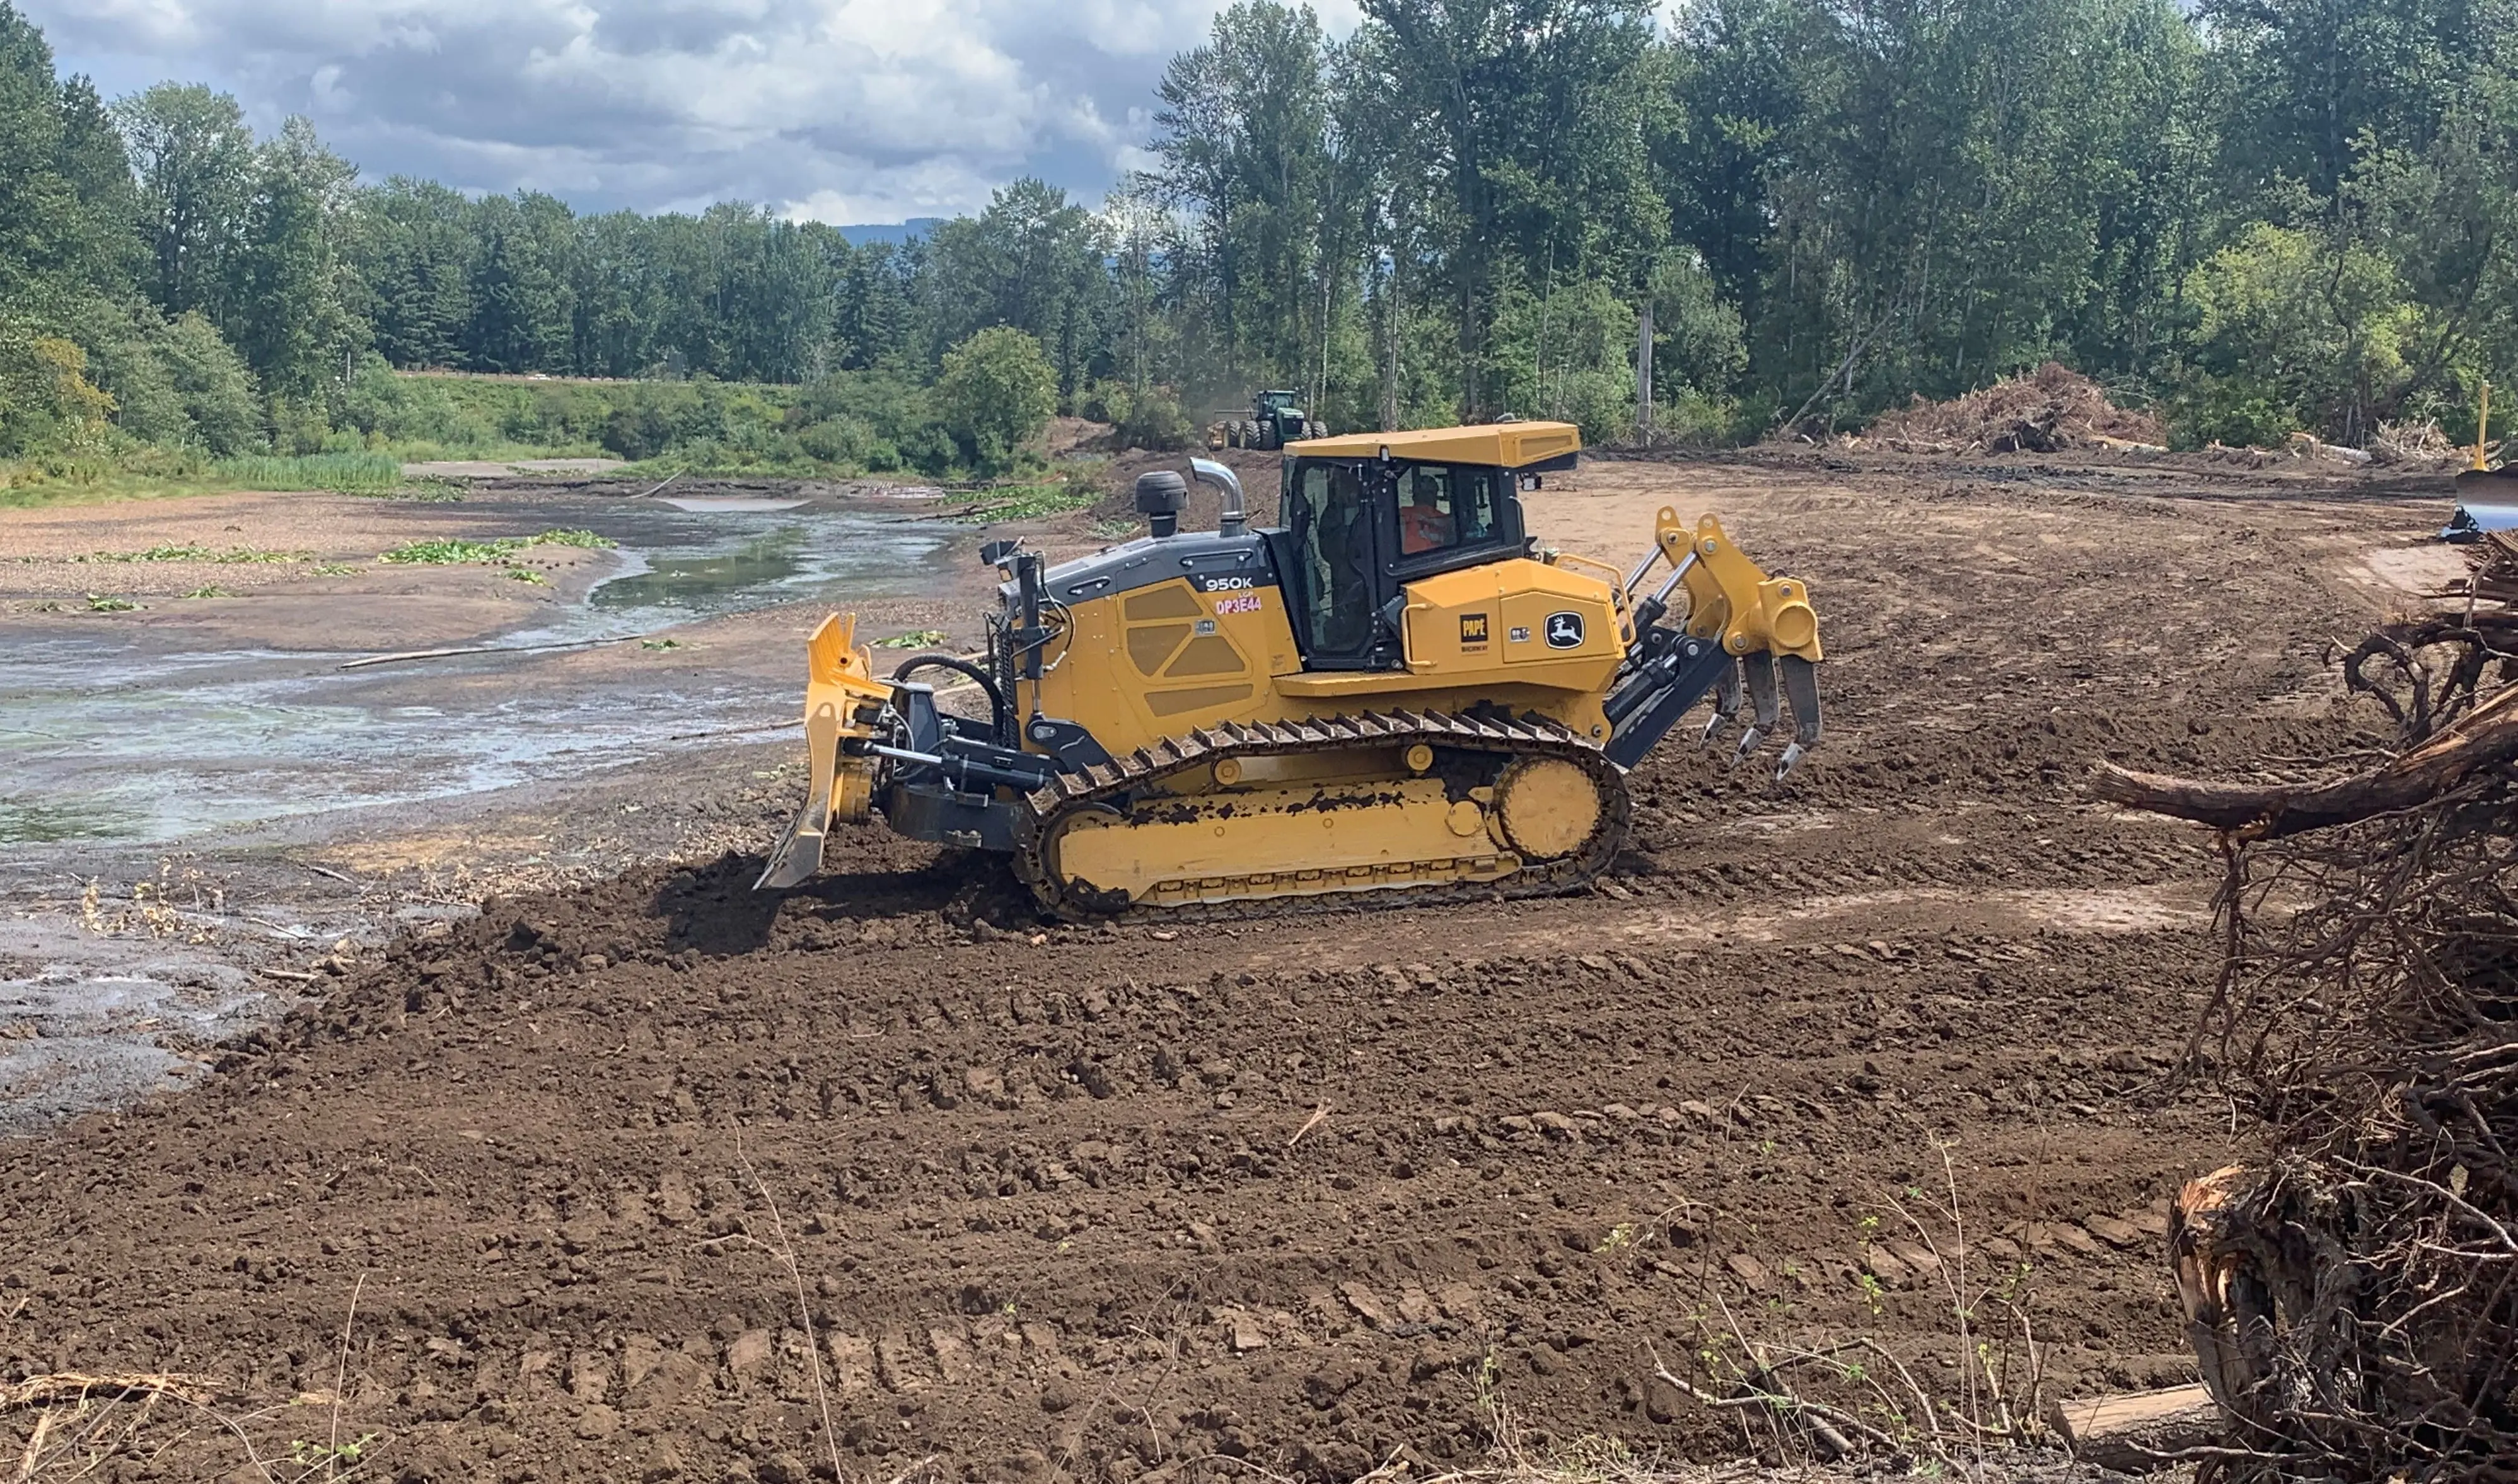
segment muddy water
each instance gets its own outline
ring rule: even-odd
[[[760,721],[793,707],[793,695],[741,677],[559,691],[499,681],[527,659],[495,653],[345,673],[338,668],[351,654],[234,650],[165,653],[138,635],[22,641],[0,652],[0,846],[88,840],[150,844],[335,808],[407,804],[571,775],[682,745],[689,734]],[[825,508],[673,508],[657,502],[479,502],[484,519],[590,528],[618,543],[618,567],[581,601],[492,642],[516,648],[647,633],[700,618],[806,599],[839,601],[918,591],[933,580],[956,535],[954,528]]]

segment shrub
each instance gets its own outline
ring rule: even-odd
[[[932,477],[940,478],[952,473],[961,455],[955,440],[939,422],[927,422],[919,425],[900,441],[898,448],[901,463],[909,468]]]
[[[604,449],[623,458],[636,460],[654,458],[662,453],[674,442],[673,423],[662,408],[651,401],[642,406],[615,408],[604,419],[597,439]]]
[[[1131,398],[1116,425],[1120,447],[1159,452],[1175,451],[1188,447],[1194,435],[1194,429],[1172,389],[1157,384]]]
[[[228,456],[250,451],[263,443],[263,419],[252,375],[235,351],[202,314],[189,311],[166,324],[154,345],[195,437],[213,454]]]
[[[86,350],[67,338],[20,326],[0,325],[0,454],[92,451],[101,446],[114,404],[112,397],[88,379]]]
[[[2194,362],[2177,376],[2171,404],[2176,441],[2189,446],[2208,441],[2278,445],[2295,430],[2314,430],[2350,442],[2366,436],[2365,415],[2400,399],[2409,376],[2406,349],[2420,339],[2423,319],[2387,258],[2364,246],[2336,244],[2318,233],[2257,222],[2190,272],[2185,298],[2196,316]]]
[[[873,440],[865,426],[854,418],[833,417],[809,424],[797,434],[797,442],[806,456],[822,462],[859,468],[867,467],[869,450]]]
[[[1000,326],[978,331],[945,355],[934,398],[945,426],[971,465],[983,472],[998,472],[1013,463],[1017,450],[1043,430],[1057,408],[1057,376],[1036,339],[1018,329]]]

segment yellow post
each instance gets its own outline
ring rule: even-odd
[[[2487,435],[2490,406],[2490,383],[2486,381],[2481,384],[2477,433],[2472,464],[2473,472],[2489,472],[2489,467],[2486,457]]]

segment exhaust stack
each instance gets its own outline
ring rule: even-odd
[[[1247,529],[1243,490],[1236,474],[1223,463],[1202,458],[1193,458],[1193,471],[1198,481],[1215,487],[1222,496],[1222,512],[1219,524],[1219,535],[1226,537],[1239,536]]]

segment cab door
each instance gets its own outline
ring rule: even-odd
[[[1393,572],[1398,538],[1386,494],[1387,474],[1374,463],[1361,460],[1302,459],[1290,465],[1285,490],[1288,560],[1283,563],[1294,626],[1307,670],[1353,670],[1390,668],[1400,663],[1400,644],[1382,614],[1400,589]]]

